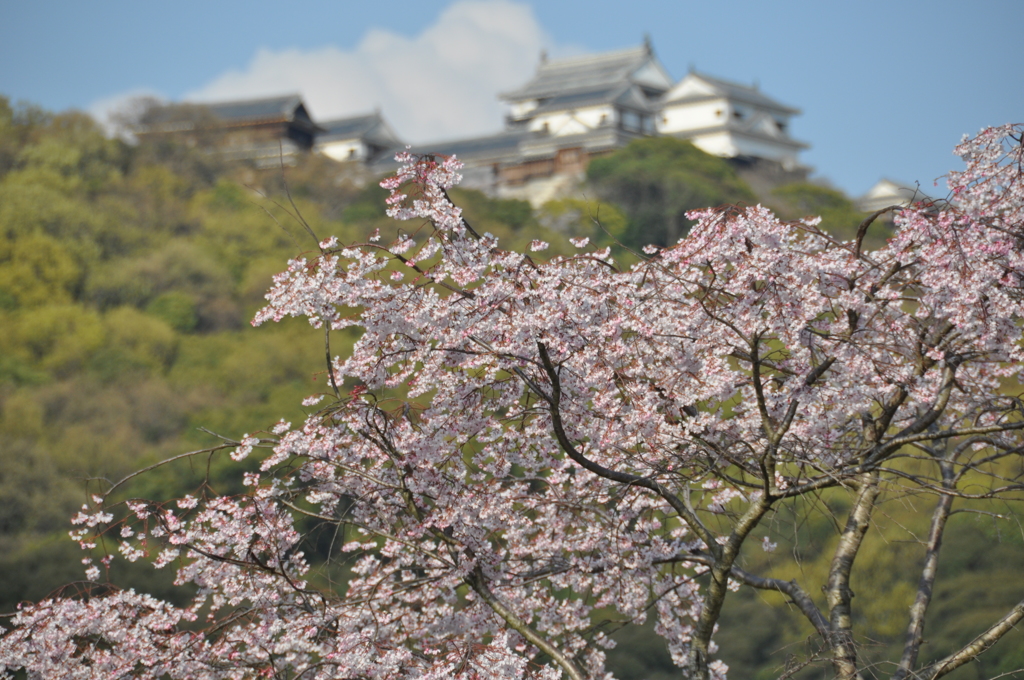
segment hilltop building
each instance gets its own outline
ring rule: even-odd
[[[894,205],[904,206],[914,202],[931,200],[915,185],[883,178],[863,195],[854,202],[861,211],[872,212]]]
[[[188,144],[217,149],[227,160],[250,160],[261,166],[271,166],[282,161],[288,162],[299,152],[312,150],[317,135],[326,131],[314,123],[299,95],[288,95],[276,97],[208,104],[174,104],[150,107],[142,115],[132,132],[140,138],[157,138],[167,135],[184,138]]]
[[[656,56],[648,39],[641,46],[624,50],[551,61],[543,54],[533,78],[518,88],[499,95],[508,106],[504,129],[485,136],[415,145],[414,152],[456,155],[464,164],[464,185],[498,196],[527,199],[536,206],[577,186],[592,158],[610,153],[641,136],[669,135],[687,139],[708,153],[730,159],[744,178],[759,192],[784,182],[805,179],[809,169],[801,166],[797,154],[808,146],[789,135],[790,119],[801,112],[766,95],[757,87],[734,83],[691,70],[682,80],[675,82]],[[194,144],[215,139],[228,158],[249,159],[265,167],[312,149],[339,161],[352,162],[348,172],[367,177],[394,169],[393,152],[405,145],[379,113],[314,123],[297,94],[285,97],[204,105],[175,105],[151,108],[136,131],[141,137],[172,133],[186,135]]]
[[[799,109],[784,105],[762,93],[757,86],[746,86],[691,71],[665,95],[661,103],[658,129],[659,133],[688,139],[707,153],[728,158],[768,160],[777,163],[785,170],[793,170],[799,167],[797,154],[809,145],[793,139],[788,132],[791,117],[800,113]]]
[[[499,95],[510,107],[507,123],[510,129],[523,129],[559,136],[586,134],[603,129],[611,129],[636,134],[654,134],[657,102],[672,86],[673,81],[655,56],[648,41],[643,47],[549,62],[544,54],[535,76],[521,88]]]
[[[378,111],[371,114],[331,120],[318,123],[324,131],[317,135],[314,146],[315,150],[337,161],[356,161],[368,164],[404,145]]]

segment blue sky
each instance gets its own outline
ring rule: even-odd
[[[649,32],[657,54],[673,77],[680,78],[690,66],[723,78],[760,85],[764,92],[804,111],[792,124],[792,134],[812,145],[801,159],[848,193],[858,196],[883,175],[932,190],[933,180],[958,164],[950,152],[961,137],[987,125],[1024,121],[1024,39],[1024,0],[857,1],[650,1],[642,3],[497,0],[352,2],[313,0],[227,2],[180,0],[174,2],[37,0],[0,0],[0,93],[56,110],[75,107],[99,114],[137,94],[204,100],[301,91],[317,118],[359,113],[379,106],[403,138],[418,142],[498,130],[503,110],[494,95],[516,86],[531,75],[542,47],[557,57],[636,46]]]

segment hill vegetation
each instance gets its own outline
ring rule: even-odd
[[[283,415],[303,420],[300,401],[323,388],[324,340],[300,321],[254,329],[248,325],[275,273],[316,246],[301,221],[319,236],[354,242],[380,228],[386,241],[400,227],[384,216],[384,189],[351,184],[329,158],[307,157],[293,167],[268,171],[221,163],[214,154],[167,143],[134,146],[107,138],[97,124],[81,112],[53,114],[0,99],[0,569],[0,612],[11,612],[20,601],[41,599],[59,586],[81,578],[80,550],[67,537],[68,519],[97,485],[178,453],[218,445],[215,433],[235,439],[270,426]],[[759,200],[725,162],[675,140],[649,139],[591,164],[588,178],[602,202],[562,199],[535,213],[524,202],[491,199],[475,191],[457,191],[453,196],[477,231],[495,233],[506,247],[525,249],[534,238],[551,242],[551,254],[570,252],[569,236],[636,248],[648,242],[670,243],[687,231],[687,210],[722,203],[751,204]],[[1013,513],[998,518],[964,512],[954,520],[941,568],[945,573],[927,629],[935,655],[965,642],[974,626],[962,625],[967,615],[991,621],[1024,593],[1019,571],[1024,545]],[[928,533],[911,510],[914,498],[892,498],[885,507],[889,524],[868,539],[874,567],[869,588],[884,596],[865,599],[857,614],[869,621],[868,655],[898,643],[903,632],[893,626],[912,601],[914,584],[909,579],[923,552],[915,537]],[[800,644],[810,634],[787,611],[785,600],[748,594],[730,598],[724,619],[747,621],[719,639],[735,677],[774,677],[786,661],[786,647]],[[796,538],[753,567],[782,578],[825,570],[837,528],[804,508],[788,507],[775,520]],[[819,213],[839,237],[852,238],[862,217],[842,193],[808,183],[781,187],[764,200],[790,220]],[[210,456],[208,469],[172,464],[139,479],[139,495],[174,496],[203,483],[226,485],[227,457]],[[675,678],[670,661],[658,655],[650,635],[622,640],[614,662],[624,678]],[[988,677],[1024,666],[1024,638],[1019,633],[955,677]],[[119,575],[124,582],[169,597],[167,585],[145,567]],[[995,597],[984,586],[992,580],[1021,585]],[[839,512],[842,498],[825,495],[818,502]]]

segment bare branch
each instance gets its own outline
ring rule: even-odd
[[[975,659],[990,648],[1006,634],[1015,628],[1017,623],[1024,619],[1024,599],[1016,605],[1003,617],[984,632],[979,635],[957,652],[933,664],[918,674],[918,677],[934,680],[947,674],[967,663]]]
[[[938,559],[945,527],[952,507],[953,496],[941,494],[933,512],[924,562],[914,603],[911,607],[909,621],[903,654],[893,680],[902,680],[910,674],[916,665],[923,638],[925,616],[932,597],[934,583],[937,573]],[[949,460],[944,460],[940,463],[943,479],[943,486],[947,488],[953,486],[955,479],[953,467]]]
[[[855,251],[855,255],[859,258],[861,254],[862,247],[862,243],[866,235],[868,229],[875,220],[883,214],[895,210],[900,210],[903,206],[897,205],[892,205],[876,211],[869,216],[859,225],[856,236]]]
[[[810,597],[794,580],[786,581],[779,579],[760,577],[750,573],[734,565],[730,574],[740,582],[755,588],[780,592],[788,596],[812,625],[825,642],[829,642],[830,636],[829,623]]]
[[[857,677],[857,654],[852,632],[852,611],[851,602],[854,595],[849,586],[852,568],[868,528],[875,501],[880,493],[878,474],[874,472],[861,475],[858,479],[858,494],[849,515],[831,564],[825,593],[830,609],[830,633],[829,642],[832,649],[833,666],[838,680],[851,680]]]

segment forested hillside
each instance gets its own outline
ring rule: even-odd
[[[372,183],[358,187],[328,158],[306,157],[293,167],[266,170],[222,164],[214,154],[169,143],[136,146],[107,138],[93,120],[78,112],[54,114],[0,100],[0,575],[0,612],[11,612],[19,601],[41,599],[60,585],[81,579],[80,548],[67,538],[70,517],[93,490],[163,458],[267,429],[281,418],[302,422],[301,399],[324,388],[324,336],[295,320],[253,328],[249,324],[276,272],[317,245],[310,234],[360,241],[376,229],[393,236],[399,226],[384,216],[384,191]],[[570,253],[569,236],[636,249],[649,241],[667,243],[686,233],[686,211],[713,203],[753,204],[759,200],[726,163],[680,141],[647,139],[592,164],[588,178],[599,201],[561,199],[533,212],[525,202],[491,199],[475,191],[452,192],[476,230],[496,234],[504,247],[526,249],[535,238],[552,243],[551,254]],[[1022,534],[1012,507],[999,517],[963,512],[951,520],[941,582],[929,624],[930,655],[954,648],[1024,595]],[[869,535],[870,579],[852,587],[875,596],[857,599],[857,615],[870,623],[866,654],[900,643],[903,616],[913,597],[923,526],[910,496],[889,498],[884,506],[887,530]],[[728,600],[725,620],[747,624],[723,626],[722,654],[738,678],[776,677],[790,645],[802,645],[808,633],[783,599],[743,591]],[[824,573],[836,535],[835,523],[810,519],[809,507],[781,506],[773,526],[793,538],[748,567],[783,578]],[[801,183],[760,198],[791,220],[819,213],[838,236],[851,239],[862,216],[841,192]],[[222,453],[161,468],[137,479],[138,495],[181,495],[204,481],[220,491],[236,481],[223,470],[239,466]],[[622,678],[677,677],[651,630],[622,640],[614,659]],[[954,678],[987,677],[1024,666],[1024,636],[1017,633]],[[119,575],[124,583],[168,595],[167,586],[145,565]],[[837,493],[817,500],[837,517],[846,501]],[[868,246],[886,238],[881,224],[870,233]],[[333,353],[345,353],[343,334],[334,335]],[[635,256],[615,245],[622,259]]]
[[[345,181],[339,165],[322,157],[306,157],[295,167],[265,171],[220,163],[214,154],[169,143],[135,146],[107,138],[91,118],[75,111],[56,115],[28,106],[14,107],[0,98],[0,499],[0,611],[11,611],[18,601],[39,599],[57,587],[82,577],[79,550],[67,539],[68,519],[92,490],[155,461],[219,443],[207,430],[232,438],[267,428],[282,417],[302,419],[301,399],[323,388],[324,340],[299,321],[252,329],[249,324],[276,272],[316,245],[300,218],[321,238],[362,239],[376,228],[392,235],[397,227],[384,216],[384,191],[372,183],[362,188]],[[566,251],[565,237],[542,228],[523,201],[493,201],[476,192],[457,193],[468,217],[515,248],[545,237]],[[205,471],[173,466],[153,473],[140,482],[167,495],[192,487]],[[597,231],[591,221],[563,208],[557,213],[567,229]],[[212,481],[228,461],[214,456]]]

